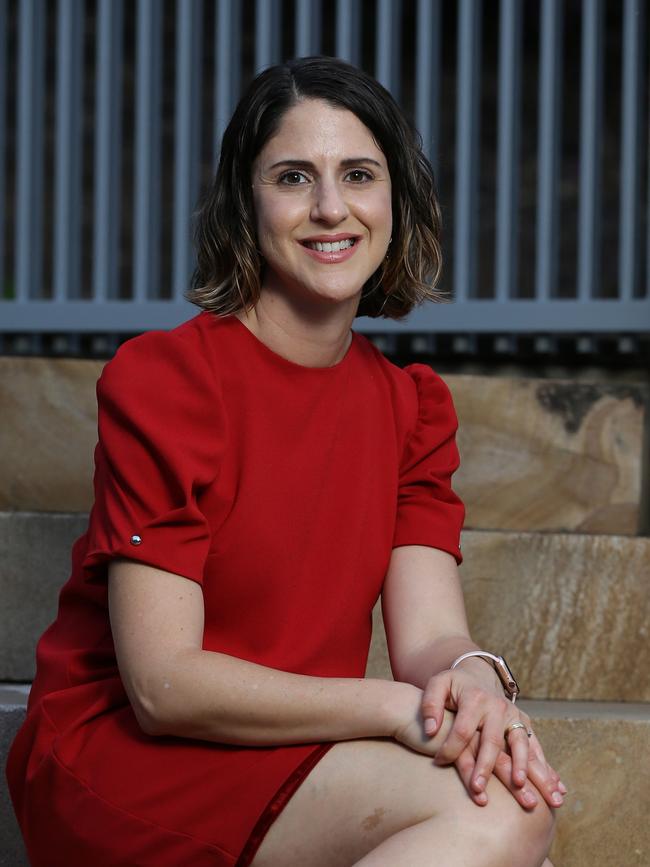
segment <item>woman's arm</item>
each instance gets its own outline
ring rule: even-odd
[[[394,548],[382,593],[382,606],[390,659],[394,677],[398,680],[409,682],[424,689],[432,675],[449,668],[454,660],[467,651],[479,649],[470,636],[458,568],[453,557],[443,551],[429,547],[414,545]],[[481,659],[473,658],[460,663],[464,670],[472,671],[474,676],[499,695],[504,693],[495,671]]]
[[[382,604],[391,664],[395,678],[415,684],[423,689],[422,713],[426,732],[438,732],[445,708],[456,712],[452,728],[437,752],[436,763],[455,762],[475,801],[480,804],[487,802],[485,790],[488,779],[498,762],[503,768],[504,730],[512,721],[521,721],[529,728],[529,718],[504,697],[503,689],[494,670],[481,659],[474,658],[464,661],[453,671],[447,670],[456,657],[470,650],[479,649],[470,636],[457,566],[453,557],[442,550],[418,545],[396,547],[393,551],[382,594]],[[511,735],[508,742],[512,757],[511,781],[521,792],[528,775],[551,805],[560,806],[563,787],[556,772],[546,764],[540,745],[534,736],[530,741],[520,729]],[[477,731],[480,737],[480,746],[474,760],[466,750]]]
[[[402,729],[412,732],[411,722],[419,717],[422,692],[412,685],[371,679],[313,677],[284,672],[226,655],[202,650],[204,615],[202,590],[197,583],[180,576],[132,561],[116,559],[109,564],[109,612],[119,670],[134,711],[143,731],[153,735],[175,735],[241,745],[277,745],[382,736],[399,737]],[[443,739],[443,731],[434,741],[409,744],[413,748],[433,755]]]

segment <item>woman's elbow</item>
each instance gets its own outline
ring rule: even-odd
[[[171,733],[167,730],[167,721],[159,706],[149,698],[141,696],[130,696],[130,702],[137,722],[142,732],[147,735],[152,736],[160,736]]]
[[[152,736],[160,736],[173,734],[173,711],[170,700],[162,691],[170,689],[166,682],[159,686],[156,682],[136,683],[132,679],[130,683],[125,682],[125,688],[136,720],[143,733]]]

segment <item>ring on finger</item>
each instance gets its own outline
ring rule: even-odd
[[[529,738],[532,736],[532,731],[527,729],[527,726],[523,723],[519,721],[516,721],[507,726],[504,732],[504,738],[507,740],[509,734],[513,731],[517,729],[521,729],[525,730]]]

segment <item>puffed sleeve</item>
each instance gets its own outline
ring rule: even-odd
[[[441,378],[428,366],[419,363],[408,365],[404,369],[414,383],[417,396],[417,416],[406,441],[401,460],[399,480],[397,518],[393,546],[422,545],[441,549],[453,555],[458,563],[462,562],[459,539],[465,512],[463,503],[451,488],[451,477],[459,465],[459,455],[455,438],[458,422],[450,391]]]
[[[98,441],[95,452],[95,501],[89,522],[88,543],[83,563],[89,581],[95,581],[106,572],[98,567],[119,556],[151,565],[202,583],[204,566],[211,542],[210,525],[200,506],[201,493],[216,480],[223,448],[224,430],[222,406],[215,376],[197,338],[180,337],[173,332],[153,331],[127,341],[105,366],[97,383]]]

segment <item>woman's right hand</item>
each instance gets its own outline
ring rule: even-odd
[[[405,746],[417,752],[434,757],[452,728],[455,715],[445,709],[441,726],[433,737],[425,733],[421,710],[423,690],[411,684],[396,682],[395,686],[400,688],[400,694],[394,706],[397,715],[393,735],[394,739]]]
[[[434,758],[453,725],[455,714],[445,710],[441,726],[433,737],[425,734],[421,712],[422,690],[410,684],[396,683],[400,690],[394,706],[397,716],[397,723],[393,733],[394,739],[412,750]],[[510,792],[522,808],[532,810],[542,798],[555,808],[559,806],[551,797],[557,785],[555,772],[547,764],[543,756],[538,756],[534,751],[530,756],[528,773],[529,778],[523,787],[514,785],[512,781],[512,760],[510,755],[501,751],[492,772]],[[470,796],[480,807],[488,801],[474,791],[471,785],[474,766],[480,743],[478,731],[454,763],[456,769]]]

